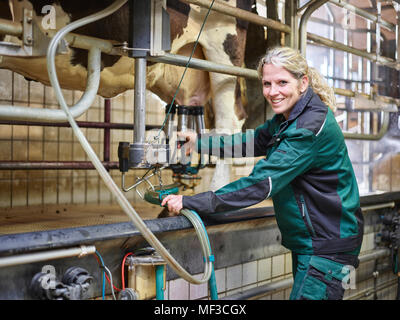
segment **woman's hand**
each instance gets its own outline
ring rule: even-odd
[[[167,195],[163,200],[161,204],[161,206],[163,206],[167,205],[169,211],[175,215],[179,215],[181,210],[183,207],[183,201],[182,203],[183,196],[181,195]]]
[[[184,149],[187,156],[191,153],[196,150],[197,134],[195,131],[187,131],[183,132],[177,132],[178,140],[184,138],[186,141],[183,146]],[[178,144],[178,150],[182,146]]]

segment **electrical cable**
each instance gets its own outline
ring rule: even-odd
[[[99,263],[101,268],[103,269],[102,272],[102,300],[105,300],[105,277],[104,262],[99,252],[96,249],[95,254],[95,256],[97,259]]]
[[[102,271],[102,280],[103,278],[102,287],[102,299],[105,300],[105,282],[106,278],[107,280],[110,285],[112,293],[113,299],[116,300],[115,292],[114,290],[118,291],[122,290],[114,286],[112,278],[112,274],[108,267],[104,264],[104,261],[102,257],[98,251],[96,251],[95,254],[96,259],[98,262]],[[106,273],[106,271],[108,273],[108,277]]]
[[[106,273],[105,276],[105,277],[108,283],[113,286],[114,290],[117,291],[121,291],[121,289],[117,287],[113,284],[112,284],[110,279],[107,275]],[[100,266],[102,267],[101,263],[98,257],[95,255],[96,258]]]
[[[123,291],[125,288],[125,263],[126,259],[129,255],[133,255],[133,252],[128,252],[130,253],[127,253],[124,257],[122,261],[121,270],[122,289]]]
[[[115,295],[113,283],[112,278],[112,274],[110,270],[104,265],[104,269],[106,270],[109,275],[110,279],[110,284],[112,295],[114,300],[117,300]]]

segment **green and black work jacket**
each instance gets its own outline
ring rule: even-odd
[[[357,251],[361,247],[363,232],[363,217],[360,207],[358,186],[342,132],[332,112],[309,87],[306,92],[294,106],[287,121],[282,115],[276,115],[254,130],[227,136],[202,135],[198,140],[198,151],[223,157],[266,156],[256,163],[250,175],[232,182],[217,190],[200,193],[193,196],[183,196],[183,207],[197,211],[200,215],[237,209],[250,206],[272,197],[277,223],[282,235],[282,245],[299,254],[327,254]]]

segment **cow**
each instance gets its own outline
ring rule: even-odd
[[[207,106],[211,100],[211,108],[206,112],[212,120],[207,127],[218,129],[240,130],[246,118],[246,111],[242,102],[240,82],[233,76],[192,69],[188,70],[174,102],[180,105]],[[233,66],[243,66],[246,38],[247,22],[217,12],[211,11],[195,51],[193,57]],[[59,29],[71,22],[99,11],[111,4],[112,0],[99,1],[95,0],[80,1],[76,0],[9,0],[9,13],[2,10],[0,18],[11,18],[15,21],[21,21],[22,7],[32,8],[34,17],[38,22],[45,17],[46,11],[42,12],[45,5],[54,6],[56,17],[56,29]],[[171,23],[171,49],[169,53],[188,56],[192,50],[207,9],[176,0],[167,0],[167,8]],[[102,58],[100,84],[98,94],[106,98],[111,98],[134,87],[134,59],[126,56],[107,55],[103,53]],[[57,55],[56,60],[58,78],[63,89],[84,90],[86,85],[87,51],[71,47],[67,54]],[[123,7],[108,17],[75,30],[75,33],[123,43],[128,40],[129,10],[127,2]],[[165,64],[148,62],[146,87],[166,102],[171,102],[183,71],[182,67]],[[0,67],[12,70],[32,80],[38,81],[44,84],[49,84],[45,57],[37,57],[27,58],[4,56],[0,58]],[[225,0],[226,4],[250,11],[256,0]],[[228,182],[229,176],[226,171],[222,174],[214,177],[211,189],[216,189]],[[38,23],[38,27],[43,27],[43,23]]]

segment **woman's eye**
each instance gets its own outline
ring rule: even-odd
[[[283,80],[278,83],[282,86],[288,84],[286,83],[288,82]]]
[[[263,83],[264,87],[268,87],[272,84],[269,82],[265,82]]]

